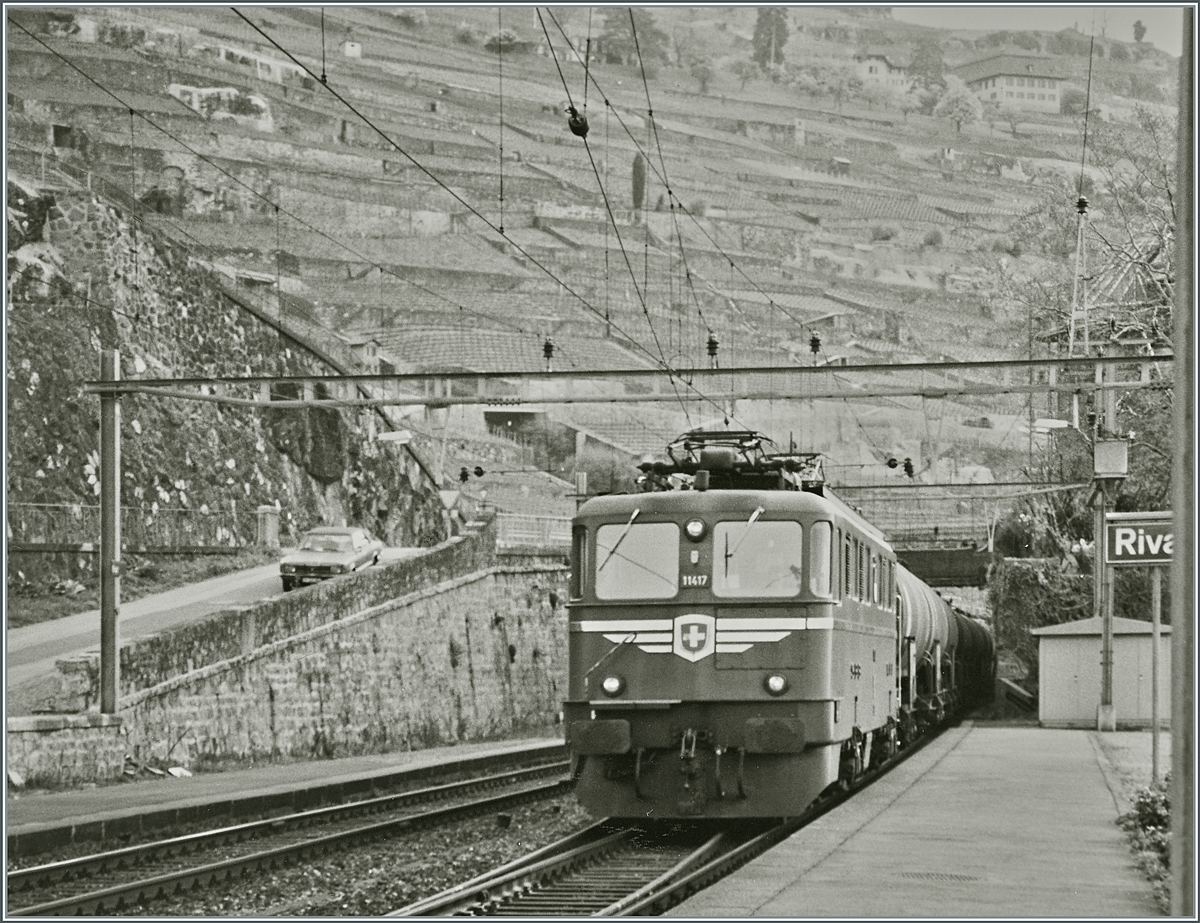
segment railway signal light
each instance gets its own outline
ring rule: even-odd
[[[910,478],[914,478],[915,475],[913,463],[911,458],[905,458],[903,466],[905,475]]]
[[[473,472],[476,477],[480,477],[484,476],[485,472],[482,467],[477,465],[473,470]]]
[[[899,464],[898,460],[894,457],[889,457],[886,463],[888,468],[895,469]]]
[[[465,483],[469,480],[470,474],[468,470],[465,466],[460,469],[459,478],[460,482]]]

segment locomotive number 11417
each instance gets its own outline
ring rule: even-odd
[[[682,575],[682,587],[706,587],[708,580],[708,574],[692,575],[686,575]]]

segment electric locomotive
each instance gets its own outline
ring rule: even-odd
[[[899,565],[885,537],[824,487],[819,455],[767,452],[768,439],[750,431],[691,431],[668,446],[669,461],[642,463],[638,493],[594,497],[580,507],[573,521],[569,630],[569,686],[563,714],[579,800],[593,815],[645,819],[797,816],[831,785],[846,784],[957,711],[990,696],[995,666],[992,639],[983,626],[952,610],[936,593]]]

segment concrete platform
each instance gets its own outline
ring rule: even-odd
[[[948,731],[866,790],[727,878],[669,911],[667,915],[697,917],[1038,917],[1147,917],[1160,915],[1147,880],[1136,867],[1117,817],[1125,805],[1117,779],[1092,731],[964,726]]]
[[[549,755],[565,749],[561,738],[549,737],[479,743],[340,759],[263,765],[255,768],[198,774],[179,779],[168,776],[60,792],[9,793],[6,804],[6,832],[10,857],[69,843],[153,830],[161,826],[215,818],[235,819],[250,814],[314,807],[340,795],[358,793],[408,780],[418,787],[437,785],[440,777],[455,771],[467,771],[476,761],[533,747]]]

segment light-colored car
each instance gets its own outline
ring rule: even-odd
[[[285,556],[280,563],[280,572],[284,591],[340,575],[354,572],[368,566],[378,563],[384,544],[359,527],[320,527],[305,533],[296,552]]]

